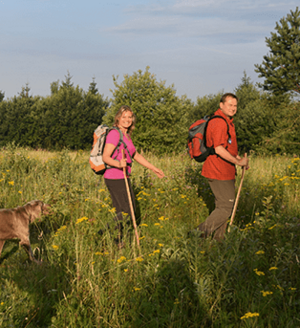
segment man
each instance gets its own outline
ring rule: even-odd
[[[226,229],[227,221],[231,214],[233,208],[235,197],[235,185],[236,165],[248,168],[248,159],[246,155],[242,158],[238,156],[238,149],[234,124],[233,123],[233,117],[236,113],[237,109],[238,98],[233,93],[225,93],[220,100],[220,108],[216,111],[214,115],[222,116],[225,120],[221,118],[215,118],[207,123],[206,142],[207,147],[214,147],[216,154],[208,156],[202,167],[202,176],[207,178],[211,189],[215,197],[215,209],[204,222],[199,225],[196,229],[203,232],[203,237],[207,237],[213,234],[213,238],[219,241],[223,239]],[[229,136],[228,133],[228,126],[229,128]]]

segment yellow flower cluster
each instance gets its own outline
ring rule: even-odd
[[[276,267],[273,267],[269,268],[269,271],[275,270],[279,269]]]
[[[57,237],[61,232],[67,228],[67,227],[68,226],[64,225],[60,227],[56,232],[54,236]]]
[[[265,273],[261,271],[257,271],[259,270],[257,269],[252,270],[259,276],[265,275]]]
[[[265,297],[269,295],[272,295],[274,293],[270,291],[261,291],[261,292],[264,298]]]
[[[88,220],[88,218],[87,217],[84,217],[77,219],[76,224],[78,224],[84,221]]]
[[[252,225],[252,223],[249,223],[248,225],[247,223],[244,229],[240,229],[240,231],[245,231],[245,232],[251,229],[255,229],[254,228]]]
[[[247,319],[253,317],[258,317],[259,315],[259,313],[253,313],[250,312],[246,313],[243,317],[242,315],[241,320]]]
[[[162,221],[166,221],[170,219],[168,218],[164,218],[166,217],[162,216],[158,218],[158,220]]]
[[[118,263],[122,263],[122,262],[126,261],[126,257],[125,256],[121,256],[117,261]]]

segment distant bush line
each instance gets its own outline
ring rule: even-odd
[[[112,92],[112,98],[108,99],[99,93],[94,78],[86,92],[78,86],[74,86],[69,73],[61,84],[57,81],[51,84],[51,95],[46,97],[34,96],[30,95],[30,89],[27,84],[17,96],[4,100],[4,92],[0,93],[0,148],[12,143],[22,147],[29,147],[35,149],[60,150],[66,148],[71,150],[90,149],[93,138],[93,132],[98,125],[104,123],[112,126],[114,115],[119,107],[124,104],[131,106],[137,117],[137,122],[133,137],[133,141],[139,150],[156,152],[156,154],[185,152],[186,147],[187,133],[189,125],[198,119],[217,110],[222,93],[200,97],[194,102],[185,96],[177,97],[174,85],[166,86],[164,81],[158,81],[154,74],[150,74],[148,66],[144,72],[140,70],[132,75],[125,75],[122,82],[118,83],[117,78],[113,77],[115,88]],[[274,96],[269,93],[259,91],[245,72],[240,84],[233,90],[227,90],[223,92],[234,92],[239,98],[238,111],[234,121],[238,138],[240,152],[246,152],[253,151],[272,154],[278,153],[299,154],[300,136],[298,132],[300,125],[300,103],[288,96]]]

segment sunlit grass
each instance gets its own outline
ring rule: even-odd
[[[126,225],[124,249],[119,250],[114,241],[116,234],[113,221],[114,213],[109,195],[102,178],[92,173],[88,163],[89,152],[59,152],[30,151],[13,148],[0,151],[0,200],[2,208],[16,207],[34,199],[41,199],[51,204],[53,213],[31,225],[31,240],[35,256],[43,260],[43,264],[39,266],[28,262],[24,251],[14,241],[6,242],[1,258],[0,275],[0,326],[5,327],[208,327],[296,327],[300,325],[299,247],[300,243],[299,192],[300,160],[286,156],[264,157],[251,157],[250,168],[246,173],[234,225],[222,243],[199,239],[196,235],[188,238],[187,233],[205,219],[213,205],[213,198],[206,182],[201,176],[201,165],[191,161],[185,153],[178,155],[166,155],[159,158],[152,154],[144,154],[147,159],[165,172],[166,178],[161,180],[138,165],[134,163],[132,179],[139,211],[137,218],[139,222],[140,250],[137,246],[132,228]],[[238,169],[237,186],[240,180],[240,169]],[[111,231],[106,230],[108,222],[112,226]],[[104,234],[97,234],[101,228]]]

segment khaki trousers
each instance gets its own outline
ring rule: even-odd
[[[228,219],[231,215],[235,199],[235,180],[222,180],[208,179],[209,184],[215,198],[215,209],[211,213],[207,219],[197,227],[197,230],[203,231],[205,238],[213,234],[213,238],[217,240],[222,240],[226,231],[227,223]]]

